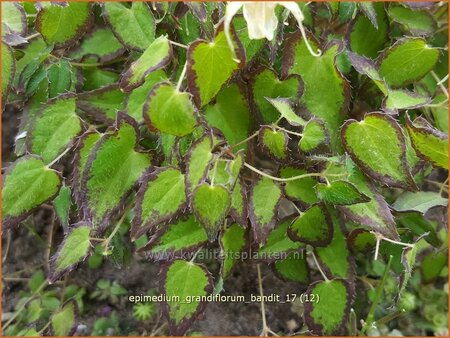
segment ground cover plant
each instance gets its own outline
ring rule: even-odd
[[[2,2],[2,308],[3,336],[64,335],[448,335],[448,235],[447,226],[448,184],[448,6],[446,2],[319,2],[241,3],[199,2]]]

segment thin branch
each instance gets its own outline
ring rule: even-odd
[[[318,270],[322,276],[325,281],[329,281],[329,280],[321,268],[319,263],[318,262],[318,261],[312,249],[310,252],[314,262]]]
[[[439,79],[439,78],[435,72],[433,71],[431,71],[431,74],[436,81],[438,86],[439,86],[442,91],[447,98],[447,99],[449,98],[449,94],[447,89],[443,84],[443,80]],[[447,76],[448,78],[448,75]]]
[[[176,87],[176,91],[179,92],[183,81],[187,70],[187,61],[184,65],[183,69],[180,75],[180,78],[179,79]]]

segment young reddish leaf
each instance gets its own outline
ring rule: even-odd
[[[271,179],[263,177],[254,184],[250,193],[249,210],[249,215],[256,241],[261,244],[264,244],[270,231],[275,225],[278,210],[278,206],[282,196],[282,191],[279,185]]]
[[[29,155],[20,158],[9,167],[5,172],[3,177],[2,196],[2,221],[3,229],[6,230],[12,226],[18,224],[23,220],[27,218],[35,208],[44,203],[53,199],[59,192],[62,181],[59,173],[45,166],[41,159]]]
[[[161,36],[150,44],[141,56],[136,61],[132,63],[127,71],[122,75],[119,86],[124,92],[128,92],[142,85],[145,81],[145,77],[152,72],[164,67],[168,64],[172,56],[172,48],[167,37],[165,36]]]
[[[239,63],[234,60],[232,52],[228,45],[223,29],[219,28],[213,42],[209,42],[201,40],[196,41],[189,46],[187,56],[188,60],[187,67],[187,78],[189,90],[193,95],[195,104],[200,108],[206,105],[215,97],[222,87],[229,79],[235,71],[244,66],[244,60],[242,48],[235,35],[234,37],[237,47],[238,57],[240,61]]]
[[[216,238],[226,216],[227,216],[231,206],[231,196],[229,191],[222,185],[211,185],[207,183],[202,183],[194,189],[192,197],[192,208],[195,215],[206,231],[210,242],[213,242]]]
[[[213,280],[208,270],[201,265],[181,260],[176,260],[163,266],[161,271],[160,284],[161,293],[165,295],[165,299],[162,303],[163,312],[169,323],[170,335],[182,336],[204,310],[207,304],[206,300],[201,297],[206,297],[212,293],[213,289]]]
[[[220,238],[220,244],[222,257],[221,274],[222,278],[226,279],[234,266],[239,260],[239,255],[243,250],[246,244],[246,230],[237,224],[233,224],[224,230]]]
[[[150,165],[149,155],[135,150],[139,135],[135,121],[126,115],[119,113],[114,132],[105,134],[96,144],[90,154],[83,173],[81,189],[83,197],[83,208],[85,219],[91,220],[97,233],[101,233],[121,210],[127,198],[138,180]]]
[[[77,264],[85,259],[88,255],[91,247],[90,240],[90,236],[92,229],[92,225],[88,223],[82,222],[72,226],[72,227],[67,234],[63,242],[59,246],[57,251],[51,260],[50,267],[50,274],[49,279],[52,283],[61,278],[66,273],[74,269]]]
[[[408,115],[406,115],[406,128],[410,137],[412,145],[416,151],[417,155],[433,164],[433,166],[440,167],[445,169],[449,169],[448,162],[448,136],[445,134],[433,128],[427,121],[422,118],[418,118],[412,123]]]
[[[269,127],[264,126],[260,129],[258,137],[259,143],[263,150],[276,160],[283,160],[287,158],[288,154],[288,149],[287,147],[289,139],[286,132]]]
[[[47,44],[54,44],[56,47],[61,48],[70,46],[77,42],[90,27],[92,23],[93,19],[91,11],[91,4],[88,2],[72,2],[67,4],[67,6],[61,6],[51,3],[47,3],[39,11],[36,16],[35,25],[36,30],[40,33]]]
[[[333,227],[330,216],[325,206],[320,204],[318,204],[311,207],[295,219],[289,227],[287,233],[292,240],[299,241],[317,247],[321,247],[326,246],[330,243],[333,236]]]
[[[375,180],[380,182],[388,186],[398,187],[406,189],[417,189],[416,185],[408,167],[406,159],[406,150],[405,139],[400,126],[393,118],[380,113],[372,113],[366,115],[363,121],[349,120],[343,125],[341,132],[342,141],[345,149],[352,159],[364,172]],[[389,143],[389,147],[385,146]]]
[[[138,191],[131,233],[131,238],[136,238],[158,225],[169,221],[173,218],[186,207],[187,201],[185,191],[185,177],[178,169],[169,167],[156,169],[145,176]]]
[[[150,130],[156,129],[163,133],[181,137],[193,132],[197,123],[196,112],[194,107],[187,92],[181,92],[169,83],[161,83],[154,86],[148,95],[146,102],[143,109],[143,116]]]

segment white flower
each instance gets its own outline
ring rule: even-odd
[[[276,2],[257,2],[255,1],[241,2],[234,1],[227,4],[224,22],[224,31],[229,45],[234,55],[234,48],[230,33],[230,26],[232,19],[240,9],[243,6],[243,14],[248,26],[249,39],[260,39],[265,38],[270,41],[272,40],[278,24],[278,20],[275,14],[275,8],[278,4],[284,7],[296,18],[300,30],[309,51],[314,56],[321,56],[321,51],[314,52],[308,42],[302,22],[304,18],[303,14],[297,3],[288,1]]]

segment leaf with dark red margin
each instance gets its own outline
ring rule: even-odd
[[[239,254],[243,251],[247,244],[247,237],[248,232],[237,224],[232,224],[223,231],[219,242],[221,250],[222,260],[221,268],[220,273],[223,279],[226,279],[239,259],[237,258]]]
[[[296,282],[303,286],[308,286],[310,283],[310,272],[305,256],[303,258],[304,252],[293,252],[288,255],[285,259],[279,260],[271,264],[273,270],[277,277],[284,281],[289,282]]]
[[[76,320],[79,314],[77,304],[75,299],[70,299],[63,304],[61,308],[56,310],[52,315],[50,319],[51,325],[50,335],[59,337],[64,336],[71,336],[75,333],[77,326]],[[65,327],[61,327],[59,324],[57,328],[57,320]],[[71,311],[68,314],[64,311]],[[61,329],[66,331],[60,331]]]
[[[247,189],[244,180],[241,178],[237,180],[231,195],[232,199],[230,213],[231,217],[240,225],[245,228],[247,227],[248,209],[248,204]]]
[[[430,162],[433,166],[447,169],[449,168],[448,149],[448,135],[445,134],[434,128],[423,118],[419,117],[413,123],[410,119],[409,115],[406,113],[406,128],[410,137],[412,145],[418,156],[425,160]]]
[[[176,260],[162,266],[160,274],[160,290],[161,294],[165,295],[165,300],[161,303],[163,315],[168,319],[170,334],[176,336],[183,336],[193,323],[205,309],[207,302],[205,301],[187,303],[185,297],[206,296],[211,294],[214,287],[213,280],[211,275],[205,266],[181,260]],[[181,297],[180,301],[173,301],[174,296]],[[185,292],[179,292],[184,290]]]
[[[341,128],[341,137],[343,145],[346,151],[357,165],[369,176],[375,180],[389,186],[413,190],[417,189],[406,160],[406,149],[405,138],[399,124],[391,117],[381,113],[370,113],[365,116],[363,121],[347,120]],[[385,147],[387,143],[390,147]]]
[[[373,60],[367,57],[359,55],[355,53],[348,51],[347,54],[352,65],[357,72],[363,75],[367,76],[371,79],[377,81],[382,81],[381,77],[378,72],[377,66]]]
[[[412,92],[407,90],[388,90],[387,96],[383,99],[382,106],[382,110],[389,114],[397,114],[399,110],[415,109],[420,108],[428,104],[432,101],[429,96],[420,94],[416,92]]]
[[[274,228],[276,222],[278,207],[282,197],[282,192],[281,188],[277,183],[266,177],[263,177],[256,181],[253,186],[250,193],[249,210],[249,215],[256,241],[261,244],[264,244],[270,231]]]
[[[2,42],[1,48],[2,60],[2,87],[1,85],[2,93],[2,107],[6,104],[7,97],[11,88],[11,85],[15,76],[16,68],[16,63],[13,51],[8,45]]]
[[[111,128],[112,132],[104,134],[92,150],[88,158],[82,177],[81,189],[83,202],[82,208],[85,219],[92,221],[96,234],[102,233],[106,228],[122,210],[126,201],[140,178],[150,166],[150,157],[146,154],[135,150],[140,137],[139,131],[136,122],[127,115],[119,112],[115,126]]]
[[[278,161],[285,160],[288,156],[288,146],[289,138],[286,132],[269,126],[262,126],[259,131],[258,140],[258,145],[262,148],[263,152]]]
[[[185,177],[178,169],[171,167],[165,167],[163,168],[158,168],[147,173],[142,180],[137,194],[133,220],[131,230],[131,238],[137,239],[141,235],[159,225],[160,224],[169,222],[187,207],[187,200],[185,192]],[[142,215],[145,209],[147,211],[146,215]]]
[[[337,205],[348,205],[360,203],[369,202],[370,198],[364,194],[359,191],[352,183],[345,181],[340,180],[336,180],[328,184],[318,183],[314,188],[319,199],[327,203]]]
[[[353,293],[349,284],[345,279],[334,279],[330,280],[313,282],[308,288],[305,294],[310,295],[318,295],[318,302],[304,302],[304,318],[307,326],[313,335],[323,336],[340,335],[344,333],[353,300]]]
[[[375,236],[367,230],[362,228],[353,229],[349,234],[347,238],[347,244],[350,250],[354,253],[361,253],[359,252],[367,253],[372,251],[376,244]]]

